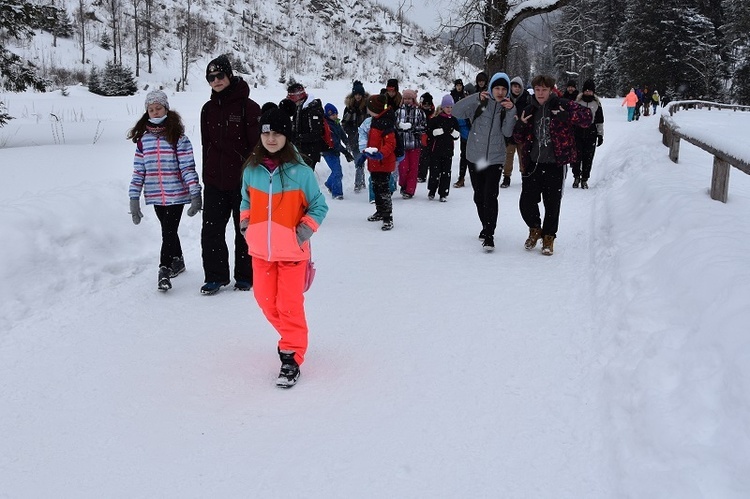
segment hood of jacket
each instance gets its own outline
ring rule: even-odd
[[[495,101],[494,96],[491,90],[495,82],[502,79],[506,82],[506,87],[509,95],[510,91],[510,79],[506,73],[498,72],[493,75],[489,82],[488,89],[489,94],[491,99]]]

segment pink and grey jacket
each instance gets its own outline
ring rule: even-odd
[[[308,260],[310,256],[309,240],[300,246],[297,241],[296,228],[299,223],[304,223],[315,232],[327,214],[328,208],[324,196],[320,191],[314,171],[302,162],[284,164],[270,171],[263,165],[245,167],[242,180],[242,199],[240,207],[240,220],[248,220],[248,227],[245,235],[250,256],[268,261],[295,261]]]
[[[138,142],[134,158],[134,169],[129,189],[129,199],[139,199],[143,189],[146,205],[166,205],[187,204],[191,203],[191,197],[201,195],[201,188],[196,170],[191,142],[185,135],[181,136],[175,148],[162,136],[147,131]]]

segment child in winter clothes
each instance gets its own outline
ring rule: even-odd
[[[396,146],[395,127],[395,115],[392,108],[386,108],[386,98],[381,95],[373,95],[368,100],[368,112],[372,118],[368,135],[367,146],[364,150],[375,196],[376,212],[368,218],[368,221],[383,221],[382,230],[391,230],[393,226],[391,192],[389,185],[391,174],[395,169],[396,163],[395,150]]]
[[[426,130],[421,137],[422,148],[421,149],[420,154],[417,183],[422,183],[426,182],[430,161],[430,152],[427,147],[427,135]],[[435,108],[432,95],[426,91],[420,98],[420,107],[424,114],[427,121],[435,116]]]
[[[310,251],[309,240],[327,215],[328,207],[320,190],[313,170],[307,166],[291,142],[292,127],[288,116],[281,110],[275,109],[267,112],[260,119],[261,139],[248,159],[243,175],[240,226],[248,245],[254,272],[254,295],[263,313],[279,334],[278,350],[282,364],[276,385],[287,389],[297,382],[308,345],[308,328],[305,315],[303,294],[306,284]]]
[[[139,224],[143,215],[140,209],[140,194],[143,189],[146,205],[153,205],[161,226],[162,240],[158,278],[158,289],[164,292],[172,288],[171,280],[185,270],[183,254],[178,233],[179,225],[185,203],[190,205],[187,214],[192,217],[200,211],[202,203],[201,189],[196,171],[191,142],[184,134],[184,126],[178,112],[169,109],[168,98],[164,92],[157,90],[148,93],[145,102],[146,111],[126,136],[137,144],[134,159],[134,170],[129,189],[130,207],[133,223]]]
[[[364,88],[362,82],[357,80],[353,82],[352,92],[345,99],[345,108],[341,124],[347,136],[347,145],[350,151],[355,157],[355,183],[354,188],[355,194],[365,188],[364,160],[360,161],[361,151],[358,147],[359,138],[358,129],[364,120],[368,117],[366,105],[369,95]]]
[[[416,189],[421,147],[421,136],[426,128],[426,119],[423,111],[418,107],[416,101],[417,91],[409,89],[404,89],[402,97],[402,105],[396,112],[398,133],[402,140],[404,147],[404,159],[398,164],[399,174],[399,183],[401,187],[401,194],[404,199],[409,199],[414,196]]]
[[[446,94],[442,99],[441,106],[441,112],[436,116],[428,121],[428,146],[431,158],[428,186],[428,199],[433,200],[437,190],[442,202],[446,202],[450,187],[452,159],[454,151],[454,142],[460,138],[459,125],[457,119],[451,115],[454,102],[450,94]]]
[[[633,121],[635,114],[636,106],[639,100],[634,88],[631,87],[630,91],[625,97],[622,102],[621,107],[627,105],[628,118],[628,122]]]
[[[322,152],[323,157],[331,170],[331,173],[325,183],[325,185],[331,193],[334,199],[343,200],[343,194],[342,179],[343,177],[340,160],[340,154],[343,153],[348,161],[353,161],[353,157],[343,142],[346,136],[338,120],[338,110],[333,104],[327,103],[324,108],[325,116],[324,118],[331,130],[334,146],[333,148]]]

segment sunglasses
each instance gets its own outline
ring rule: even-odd
[[[206,76],[206,80],[210,83],[214,81],[215,79],[222,80],[227,76],[224,72],[219,72],[215,74],[209,74]]]

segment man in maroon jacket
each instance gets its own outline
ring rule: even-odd
[[[239,77],[233,75],[229,59],[223,55],[210,62],[206,70],[206,78],[212,89],[211,98],[203,107],[201,113],[201,127],[203,167],[202,171],[204,187],[203,222],[201,235],[202,255],[205,278],[201,293],[209,295],[214,294],[230,282],[229,253],[226,242],[226,226],[231,216],[235,231],[235,252],[234,269],[235,289],[250,290],[253,282],[251,261],[246,242],[239,229],[239,211],[241,199],[241,184],[243,164],[254,148],[260,136],[259,126],[260,106],[249,97],[249,85]]]

